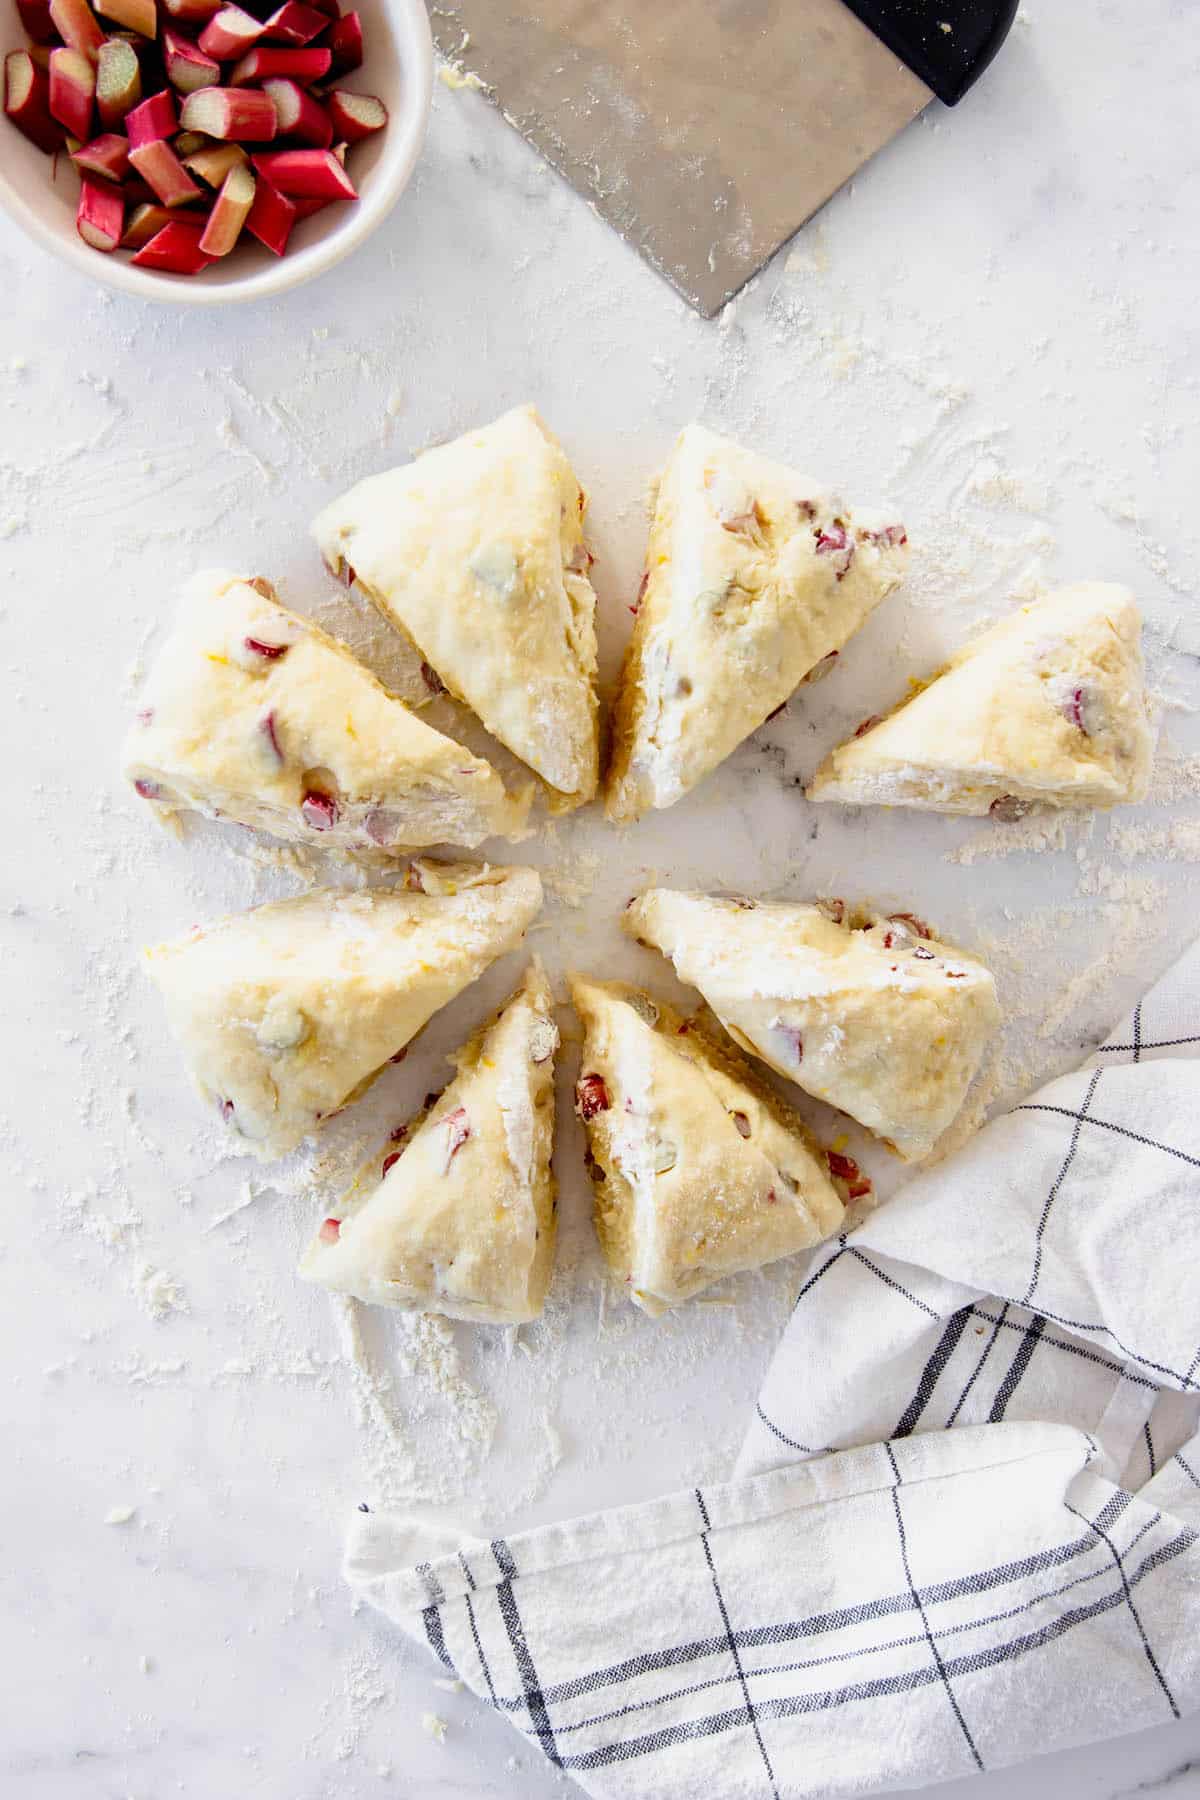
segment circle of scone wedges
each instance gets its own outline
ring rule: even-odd
[[[926,1158],[956,1115],[1000,1017],[991,972],[912,914],[877,916],[829,899],[764,902],[653,888],[629,903],[624,928],[663,954],[707,1005],[692,1018],[631,985],[573,974],[570,994],[584,1034],[575,1106],[586,1132],[597,1236],[614,1277],[643,1311],[657,1316],[723,1277],[797,1252],[832,1234],[872,1187],[852,1158],[822,1146],[762,1072],[763,1065],[862,1125],[908,1162]],[[280,604],[268,580],[210,572],[190,582],[123,749],[124,774],[156,814],[192,811],[391,865],[425,847],[524,835],[535,783],[511,793],[490,763],[424,722],[339,642]],[[892,515],[852,510],[806,477],[693,423],[680,433],[659,481],[633,630],[619,680],[603,799],[609,821],[630,822],[685,795],[806,683],[818,679],[905,573],[908,533]],[[325,561],[417,647],[431,688],[446,688],[537,778],[553,813],[585,806],[601,790],[596,641],[584,494],[558,441],[529,406],[364,481],[321,511],[313,531]],[[198,928],[145,954],[196,1086],[250,1152],[282,1157],[361,1094],[436,1013],[521,940],[543,900],[536,870],[414,857],[399,885],[358,890],[324,887]],[[455,1079],[372,1156],[312,1238],[300,1274],[363,1301],[492,1323],[528,1321],[541,1311],[554,1262],[554,1057],[558,1042],[550,984],[535,957],[514,996],[454,1054]],[[993,816],[999,830],[1034,807],[1107,808],[1145,795],[1151,756],[1136,599],[1122,586],[1084,581],[1017,608],[954,654],[941,674],[829,753],[807,791],[808,800]]]

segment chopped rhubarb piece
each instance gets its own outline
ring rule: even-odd
[[[1085,697],[1083,688],[1075,688],[1067,696],[1063,703],[1062,711],[1067,720],[1086,736],[1089,735],[1084,720],[1084,707]]]
[[[127,140],[118,134],[108,133],[94,138],[72,153],[71,160],[80,171],[114,183],[121,183],[129,169]]]
[[[332,202],[328,199],[310,196],[294,198],[293,203],[297,222],[306,218],[322,210]]]
[[[203,26],[221,8],[222,0],[159,0],[162,10],[177,24],[193,29]]]
[[[863,736],[881,722],[881,715],[871,715],[861,721],[854,731],[853,738],[859,738]]]
[[[357,12],[351,12],[336,20],[329,29],[327,38],[332,58],[331,68],[335,75],[342,75],[360,67],[363,60],[363,37],[360,18]]]
[[[145,245],[170,222],[172,215],[160,205],[153,203],[144,203],[137,206],[130,215],[121,240],[120,248],[137,250]]]
[[[305,823],[313,829],[320,831],[331,829],[337,821],[338,809],[336,800],[329,795],[310,789],[304,795],[300,804],[300,811]]]
[[[190,173],[211,188],[220,188],[227,176],[234,167],[248,166],[248,158],[241,146],[233,143],[211,144],[206,143],[204,147],[183,158],[184,164]]]
[[[243,56],[263,35],[264,25],[239,6],[225,4],[206,24],[199,38],[199,47],[205,54],[223,61]]]
[[[747,1139],[751,1136],[751,1125],[748,1115],[740,1110],[735,1110],[730,1115],[739,1134],[742,1138]]]
[[[248,166],[239,166],[232,169],[226,178],[211,212],[201,239],[201,250],[215,258],[227,255],[235,246],[252,206],[255,192],[255,178]],[[288,646],[268,646],[247,638],[246,644],[260,654],[269,657],[279,657]]]
[[[125,127],[131,150],[152,142],[169,138],[177,131],[178,117],[174,95],[170,89],[164,88],[137,105],[125,116]]]
[[[420,673],[426,685],[432,694],[439,695],[447,691],[439,676],[429,663],[423,661],[420,666]]]
[[[329,1244],[337,1243],[340,1233],[340,1220],[328,1216],[322,1223],[318,1234],[321,1242]]]
[[[287,0],[267,19],[262,34],[266,41],[301,48],[329,26],[328,16],[300,0]]]
[[[278,764],[283,765],[286,760],[279,739],[275,711],[271,710],[265,714],[259,722],[259,728],[267,746]]]
[[[106,131],[111,132],[123,127],[130,111],[138,106],[142,95],[141,67],[136,52],[128,42],[119,38],[110,38],[101,48],[98,58],[96,80],[96,103],[101,123]]]
[[[35,45],[53,45],[59,42],[59,34],[50,15],[49,0],[16,0],[17,8],[23,29]]]
[[[94,63],[106,36],[87,0],[49,0],[50,17],[65,46],[83,53]]]
[[[588,1073],[580,1077],[576,1089],[576,1110],[582,1121],[589,1121],[603,1111],[610,1110],[611,1101],[604,1078],[596,1073]]]
[[[329,150],[315,149],[298,149],[264,153],[252,158],[257,169],[285,194],[303,197],[317,197],[330,200],[357,198],[356,190],[341,165]]]
[[[871,1180],[863,1175],[854,1159],[831,1150],[826,1153],[829,1170],[832,1178],[846,1183],[849,1199],[857,1199],[871,1192],[872,1186]]]
[[[174,208],[201,197],[201,190],[188,174],[168,143],[161,139],[130,149],[130,164],[145,179],[160,201],[167,207]]]
[[[157,9],[156,0],[97,0],[97,9],[103,16],[149,40],[154,40],[157,34]]]
[[[246,230],[274,254],[282,256],[297,214],[295,205],[260,174],[256,187],[255,198],[245,225]]]
[[[827,532],[818,527],[814,528],[817,556],[830,556],[835,572],[836,579],[840,582],[848,571],[855,552],[855,543],[850,537],[844,524],[839,520],[835,520]]]
[[[331,53],[328,49],[314,47],[296,50],[260,46],[251,50],[234,65],[229,77],[230,85],[237,87],[279,77],[293,79],[302,84],[309,84],[320,79],[328,73],[331,63]]]
[[[220,87],[210,87],[189,95],[182,104],[181,121],[185,128],[202,131],[215,138],[234,141],[267,142],[274,137],[276,129],[275,110],[269,97],[261,91]],[[290,154],[322,154],[318,152],[294,152]]]
[[[245,647],[256,655],[267,660],[275,660],[283,656],[290,647],[288,643],[276,644],[268,643],[248,635],[244,640]]]
[[[122,236],[124,215],[124,201],[118,189],[105,182],[86,176],[82,180],[76,218],[77,233],[90,247],[105,252],[110,252],[116,248]]]
[[[63,129],[50,112],[50,86],[48,76],[36,66],[28,52],[20,49],[5,56],[5,113],[25,136],[45,153],[52,154],[61,149],[64,139]]]
[[[386,1177],[389,1171],[400,1158],[400,1152],[391,1152],[383,1159],[381,1171],[381,1179]]]
[[[334,134],[349,143],[358,141],[383,128],[387,124],[388,115],[385,105],[375,97],[335,90],[327,96],[327,106]],[[585,572],[592,559],[585,547],[579,546],[582,552],[581,567],[575,572]]]
[[[203,270],[213,260],[200,251],[199,244],[204,222],[178,218],[174,218],[143,246],[132,259],[134,266],[156,269],[165,272],[193,275]]]
[[[271,100],[275,110],[278,135],[295,139],[302,143],[323,148],[328,147],[332,140],[333,130],[330,118],[315,98],[293,80],[285,78],[270,78],[263,83],[263,88]]]
[[[175,89],[186,95],[218,84],[221,78],[220,63],[172,27],[165,27],[161,39],[165,68],[168,80]]]
[[[49,79],[49,108],[52,115],[73,136],[86,142],[91,135],[96,69],[85,53],[73,48],[60,48],[51,52]]]
[[[456,1108],[441,1121],[447,1131],[447,1142],[442,1173],[446,1174],[456,1153],[471,1136],[471,1130],[466,1109],[460,1106]]]
[[[138,795],[147,800],[156,800],[161,797],[161,787],[155,782],[145,779],[136,779],[133,785]]]

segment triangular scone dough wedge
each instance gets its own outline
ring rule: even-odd
[[[201,1096],[215,1106],[252,1152],[266,1158],[286,1155],[329,1116],[354,1099],[438,1011],[520,941],[543,900],[540,878],[533,869],[416,861],[408,868],[407,887],[356,891],[321,889],[229,917],[146,952],[149,971],[163,993],[171,1025]]]
[[[838,498],[810,479],[694,424],[682,432],[660,479],[636,621],[623,668],[615,714],[613,756],[606,783],[606,812],[612,821],[632,821],[651,808],[669,807],[711,771],[788,699],[801,681],[822,672],[874,609],[901,581],[907,560],[907,535],[892,514],[852,514]]]
[[[424,723],[333,638],[277,603],[269,583],[209,570],[187,585],[174,631],[154,663],[123,753],[124,772],[142,796],[163,814],[183,809],[231,819],[286,839],[319,840],[326,846],[375,854],[440,843],[474,847],[492,835],[519,835],[529,806],[510,799],[490,764]]]
[[[814,1096],[849,1114],[911,1161],[926,1156],[958,1112],[999,1016],[992,975],[979,961],[937,940],[926,926],[910,915],[848,918],[841,900],[816,904],[766,903],[652,889],[628,907],[622,921],[631,935],[668,955],[681,979],[698,989],[736,1042]]]
[[[368,1302],[482,1322],[519,1323],[541,1312],[553,1265],[556,1209],[551,1163],[554,1128],[554,1053],[558,1039],[550,987],[536,960],[516,994],[453,1058],[460,1073],[450,1086],[361,1170],[354,1184],[320,1226],[300,1266],[300,1276]]]
[[[329,568],[355,579],[388,620],[406,632],[452,694],[470,707],[490,732],[546,782],[564,808],[583,804],[595,794],[598,776],[598,706],[594,592],[586,575],[591,559],[583,540],[584,495],[556,438],[531,406],[524,406],[401,467],[366,479],[322,511],[313,533]]]
[[[819,769],[806,795],[810,800],[909,807],[955,813],[1017,818],[1039,802],[1057,807],[1106,808],[1145,797],[1153,751],[1143,680],[1139,611],[1132,592],[1122,586],[1089,582],[1068,586],[1017,610],[961,649],[941,675],[882,721],[865,721],[854,738],[833,751]]]
[[[845,1210],[823,1154],[810,1139],[801,1121],[730,1048],[722,1048],[682,1015],[627,984],[572,977],[570,990],[585,1033],[576,1107],[588,1134],[597,1230],[606,1258],[635,1303],[654,1317],[727,1275],[789,1256],[820,1241],[839,1227]]]

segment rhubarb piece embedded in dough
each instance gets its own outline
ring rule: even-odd
[[[826,757],[807,793],[810,800],[897,806],[1016,820],[1040,803],[1056,807],[1106,808],[1145,797],[1152,756],[1140,645],[1141,618],[1132,592],[1119,585],[1085,582],[1059,589],[1041,601],[1022,606],[958,651],[943,673],[885,718],[866,720],[853,737]]]
[[[838,1229],[845,1207],[825,1154],[812,1142],[803,1124],[730,1045],[720,1045],[696,1024],[632,986],[574,976],[571,996],[586,1033],[575,1106],[587,1130],[597,1232],[606,1258],[631,1300],[654,1317],[726,1276],[806,1249]]]
[[[473,848],[489,836],[520,834],[529,804],[510,799],[492,766],[418,719],[338,642],[276,602],[269,583],[210,571],[188,584],[174,631],[151,671],[124,749],[124,772],[134,784],[150,782],[160,810],[189,809],[262,829],[278,837],[308,841],[317,833],[325,846],[388,855],[440,842]]]
[[[591,559],[582,538],[585,497],[560,446],[532,408],[527,406],[391,471],[365,479],[318,515],[313,532],[328,566],[355,579],[387,618],[407,634],[450,692],[472,709],[490,732],[543,779],[564,808],[583,804],[595,794],[598,770],[598,714],[594,593],[586,573]]]
[[[680,978],[698,989],[736,1042],[810,1094],[845,1112],[888,1143],[907,1161],[925,1157],[956,1116],[1000,1017],[991,973],[976,959],[938,940],[924,923],[909,913],[883,917],[849,914],[842,901],[811,904],[761,903],[652,888],[625,911],[626,931],[670,957]]]
[[[883,598],[899,584],[907,561],[907,534],[894,515],[855,513],[809,478],[694,424],[682,431],[660,480],[635,623],[621,678],[615,716],[613,756],[605,787],[608,818],[621,822],[676,803],[788,700],[801,681],[818,679]]]
[[[419,861],[410,866],[406,887],[358,891],[322,889],[230,917],[146,952],[148,968],[164,996],[170,1022],[200,1094],[241,1138],[245,1149],[266,1158],[285,1155],[341,1107],[356,1099],[438,1010],[479,977],[496,958],[516,947],[541,904],[541,882],[533,869]]]
[[[549,983],[536,960],[514,997],[453,1056],[458,1077],[363,1166],[349,1191],[320,1225],[300,1265],[301,1277],[372,1303],[483,1322],[516,1323],[535,1318],[542,1308],[554,1258],[556,1203],[551,1164],[554,1130],[554,1054],[558,1040]]]

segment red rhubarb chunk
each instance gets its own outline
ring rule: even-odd
[[[330,117],[315,98],[291,78],[276,78],[265,80],[263,87],[275,110],[277,135],[290,138],[310,146],[326,148],[332,143],[333,127]]]
[[[447,1131],[447,1142],[443,1167],[443,1174],[447,1173],[454,1156],[471,1135],[470,1123],[465,1108],[457,1107],[441,1121]]]
[[[72,154],[71,160],[82,173],[95,176],[113,183],[120,183],[129,172],[128,140],[119,134],[107,133],[93,139]]]
[[[244,640],[245,647],[254,653],[268,660],[278,659],[284,655],[290,646],[286,644],[271,644],[248,635]]]
[[[331,200],[357,198],[356,190],[340,163],[331,151],[323,149],[295,149],[268,152],[252,157],[256,169],[285,194],[302,198],[315,197]],[[262,99],[269,108],[271,102],[262,94]],[[204,100],[208,95],[200,95],[195,99]],[[272,130],[274,126],[274,113],[272,108]]]
[[[184,168],[169,143],[162,138],[130,149],[129,159],[132,166],[147,183],[165,207],[174,208],[201,197],[201,190]]]
[[[585,1122],[589,1121],[600,1113],[610,1109],[611,1101],[605,1081],[597,1072],[582,1075],[576,1086],[576,1110],[580,1118]]]
[[[275,255],[283,255],[296,215],[296,206],[261,174],[257,182],[254,201],[245,223],[245,229]]]
[[[167,27],[162,31],[161,44],[167,78],[173,87],[180,92],[186,94],[217,85],[221,78],[219,62],[173,28]]]
[[[191,275],[201,272],[212,260],[200,250],[199,243],[203,228],[202,222],[175,217],[141,248],[132,259],[134,266],[157,269],[163,272]]]
[[[229,77],[229,85],[237,87],[278,77],[293,79],[304,85],[320,80],[331,70],[332,52],[325,47],[312,47],[296,50],[260,46],[251,50],[234,65]]]
[[[322,1223],[319,1230],[319,1240],[326,1244],[332,1244],[338,1241],[340,1234],[340,1220],[329,1216]]]
[[[361,66],[363,59],[363,37],[360,18],[357,12],[350,12],[334,22],[328,33],[327,41],[332,55],[332,70],[337,75],[347,73]]]
[[[264,25],[239,6],[227,5],[218,10],[205,26],[199,37],[199,48],[207,56],[223,61],[243,56],[263,35]]]
[[[95,85],[95,67],[84,52],[74,48],[60,48],[50,52],[49,87],[49,108],[52,116],[74,137],[86,142],[91,135]]]
[[[161,89],[133,108],[125,117],[125,131],[132,149],[151,142],[171,137],[179,126],[175,98],[170,89]]]
[[[300,804],[301,814],[306,824],[314,830],[323,831],[333,828],[337,821],[338,809],[336,800],[330,796],[310,788],[304,795]]]
[[[381,1172],[381,1178],[386,1178],[389,1171],[400,1159],[400,1152],[390,1152],[383,1160]]]
[[[5,58],[5,113],[23,134],[43,152],[53,154],[63,146],[64,130],[52,115],[50,108],[50,84],[47,74],[35,64],[26,50],[10,52]]]
[[[284,4],[271,14],[261,32],[267,42],[278,43],[292,47],[303,47],[329,26],[328,16],[300,0],[286,0]]]
[[[103,181],[84,176],[81,186],[76,218],[77,233],[91,247],[104,253],[115,250],[122,236],[124,219],[124,202],[118,189]]]
[[[387,110],[382,101],[374,97],[335,90],[327,96],[327,105],[334,136],[351,144],[383,128],[388,120]],[[582,544],[574,555],[580,559],[573,572],[585,572],[594,559]]]
[[[181,110],[180,120],[184,130],[194,130],[222,140],[242,142],[268,142],[276,135],[276,115],[271,99],[264,93],[252,89],[213,86],[188,95]],[[291,152],[292,155],[315,153]]]

